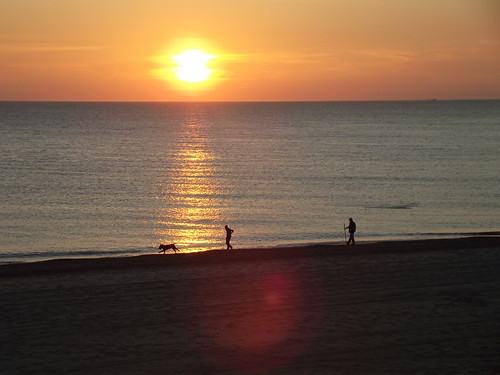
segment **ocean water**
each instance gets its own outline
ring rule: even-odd
[[[268,247],[317,243],[344,244],[344,224],[352,216],[358,225],[357,241],[369,241],[459,236],[500,230],[500,101],[423,101],[417,102],[191,103],[46,103],[0,102],[0,263],[30,261],[56,258],[114,256],[155,253],[159,244],[175,242],[183,252],[225,248],[225,224],[234,229],[232,243],[235,249],[249,247]]]

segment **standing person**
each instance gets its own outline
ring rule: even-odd
[[[347,244],[348,246],[352,240],[352,245],[355,245],[354,233],[356,232],[356,224],[351,217],[350,219],[349,217],[349,225],[343,229],[348,229],[349,231],[350,236],[348,241]]]
[[[227,249],[233,249],[232,245],[230,243],[231,237],[234,230],[233,230],[226,225],[225,224],[226,236],[226,241]]]

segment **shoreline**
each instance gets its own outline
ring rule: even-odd
[[[128,246],[117,248],[108,248],[100,246],[89,248],[77,248],[27,252],[15,251],[11,249],[0,254],[0,266],[44,262],[58,260],[75,260],[105,258],[124,258],[144,256],[157,254],[157,246],[152,243],[148,246]],[[363,235],[357,239],[357,245],[368,245],[381,243],[394,242],[406,243],[425,240],[437,240],[460,239],[471,237],[500,237],[500,230],[492,229],[490,230],[451,232],[420,233],[401,235],[391,235],[368,237]],[[271,244],[260,244],[256,243],[244,244],[236,242],[234,250],[251,249],[275,249],[326,246],[341,247],[345,245],[344,239],[332,239],[284,242],[278,242]],[[180,247],[180,254],[197,253],[225,250],[225,245],[221,244],[198,248]],[[174,253],[167,251],[169,255]]]
[[[198,252],[170,254],[149,254],[117,257],[73,258],[63,258],[21,263],[0,264],[0,277],[20,275],[62,273],[69,272],[93,272],[97,271],[144,268],[184,266],[189,265],[202,265],[254,261],[262,261],[288,258],[354,256],[383,254],[393,252],[401,253],[408,252],[450,251],[450,250],[500,247],[500,239],[497,232],[486,232],[489,234],[471,237],[412,240],[401,240],[359,243],[355,246],[318,244],[314,245],[290,246],[267,248],[246,248],[230,250],[210,250]]]

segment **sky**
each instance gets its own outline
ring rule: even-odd
[[[162,0],[0,0],[0,100],[71,101],[261,101],[476,99],[500,99],[500,0]],[[194,49],[210,56],[204,67],[210,70],[209,78],[202,82],[183,82],[174,73],[179,67],[172,57]]]

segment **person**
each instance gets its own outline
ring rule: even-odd
[[[356,232],[356,224],[351,217],[350,219],[349,217],[349,225],[343,229],[348,229],[350,234],[349,239],[347,243],[348,246],[351,242],[352,240],[352,245],[355,245],[354,233]]]
[[[226,225],[225,224],[226,236],[226,241],[227,249],[233,249],[232,245],[230,243],[231,237],[234,230],[233,230]]]

